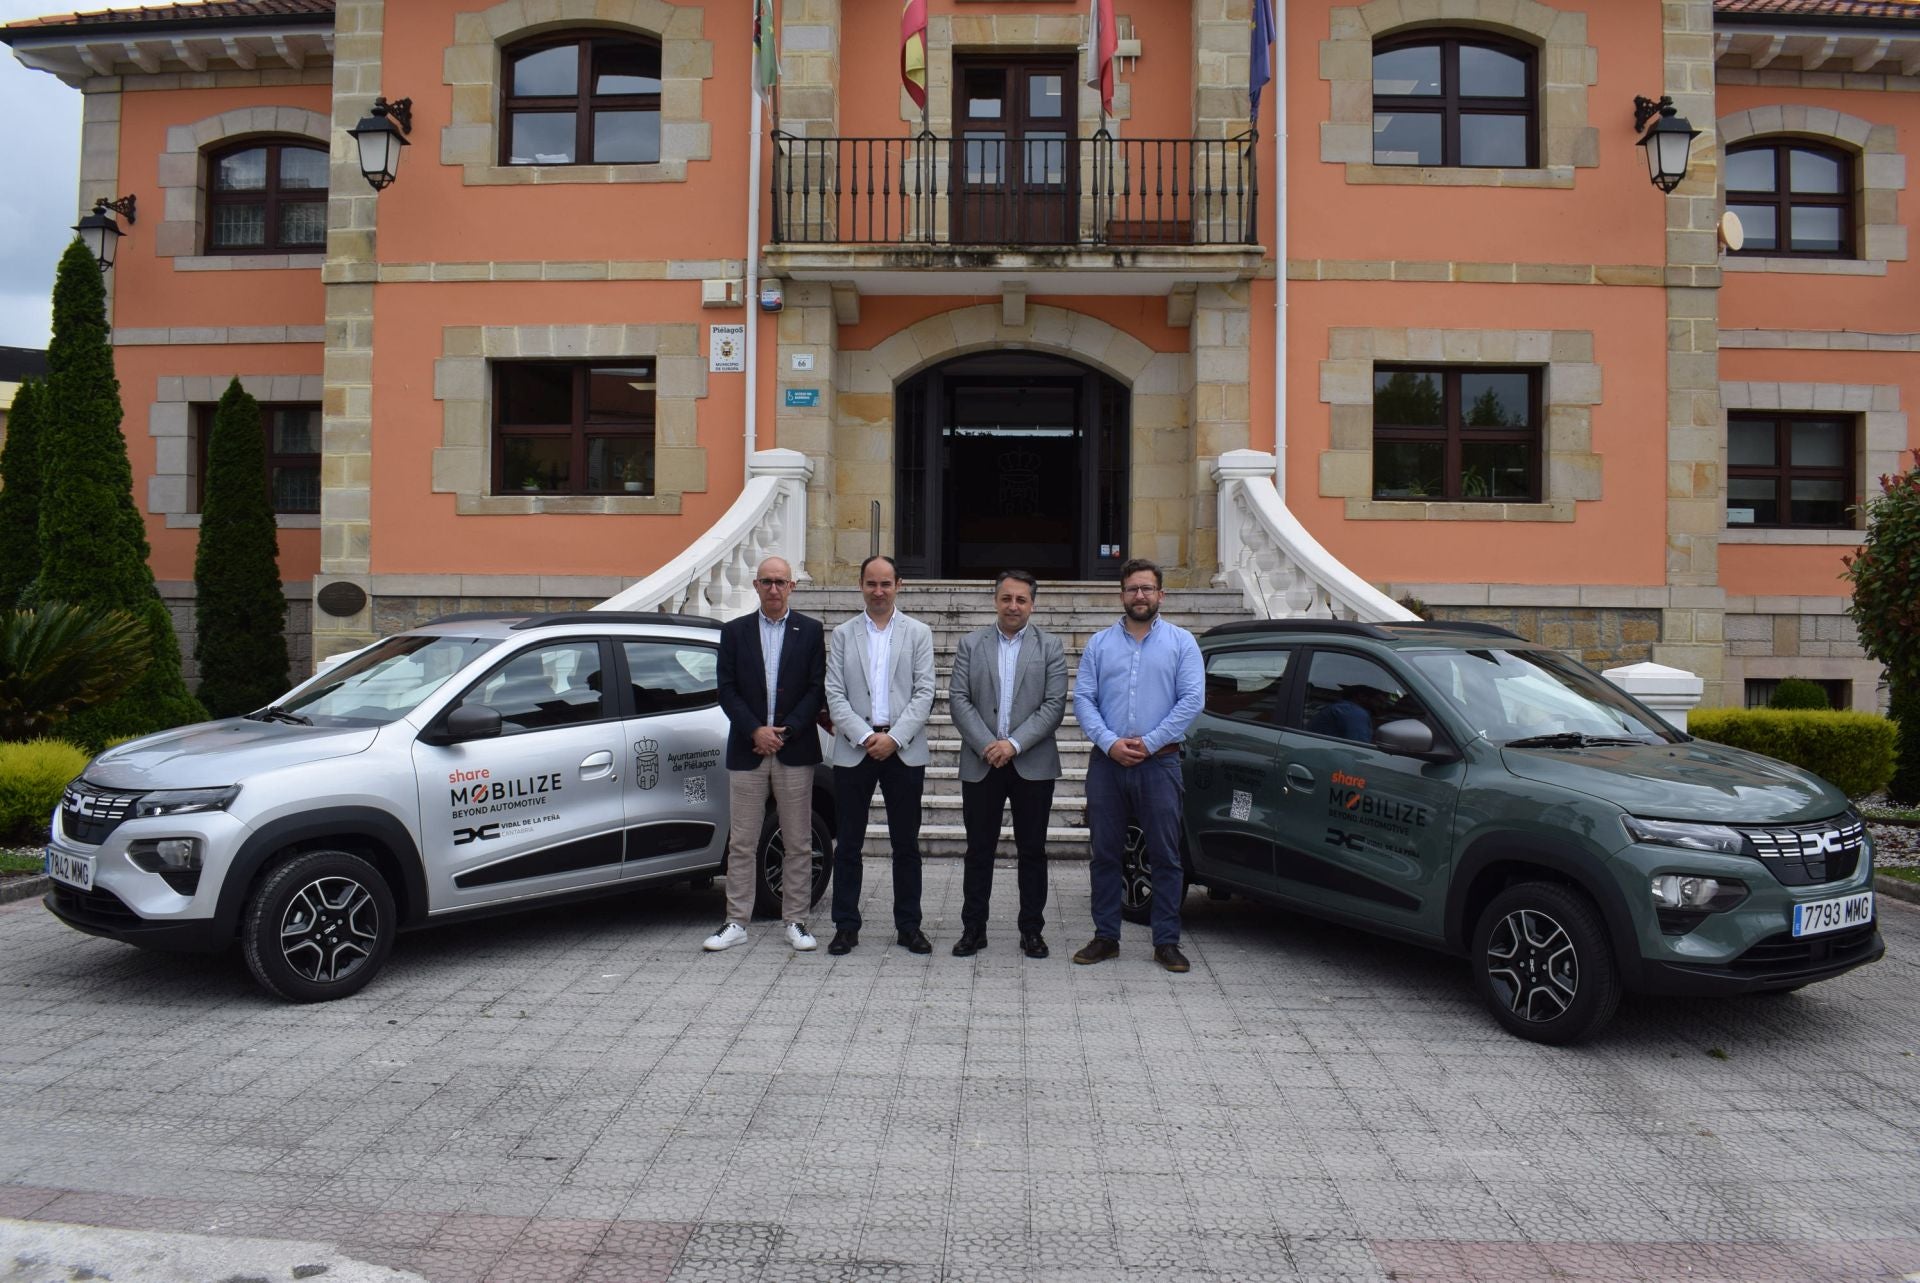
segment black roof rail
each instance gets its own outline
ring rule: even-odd
[[[720,630],[722,621],[699,615],[660,612],[587,610],[529,616],[510,626],[516,631],[540,627],[570,625],[630,624],[681,626]]]
[[[1475,621],[1432,620],[1394,621],[1389,627],[1402,630],[1418,630],[1466,633],[1493,636],[1523,641],[1529,640],[1501,626],[1490,623]]]
[[[1206,637],[1277,632],[1301,632],[1366,637],[1378,640],[1393,640],[1393,634],[1376,625],[1364,622],[1334,619],[1278,619],[1274,620],[1244,620],[1218,625],[1203,633]]]
[[[446,624],[466,622],[519,620],[527,617],[528,612],[521,610],[512,611],[476,611],[458,612],[436,617],[427,621],[418,627],[429,627]]]

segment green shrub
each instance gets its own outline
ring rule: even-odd
[[[1896,727],[1889,719],[1858,712],[1720,708],[1697,710],[1689,714],[1687,730],[1698,738],[1741,748],[1783,761],[1820,775],[1852,798],[1868,795],[1884,788],[1894,770]]]
[[[47,837],[47,823],[65,785],[81,773],[90,758],[84,750],[66,742],[49,739],[38,739],[26,742],[0,742],[0,840],[39,842]]]
[[[1776,710],[1828,710],[1832,706],[1825,690],[1814,682],[1798,678],[1788,678],[1781,681],[1770,698],[1767,707]]]
[[[235,716],[269,704],[291,686],[285,632],[287,608],[278,568],[276,520],[267,481],[266,445],[259,405],[235,378],[220,400],[207,447],[200,534],[195,566],[197,625],[195,651],[201,677],[198,696],[212,718]]]
[[[149,640],[138,619],[127,613],[55,602],[31,610],[0,611],[0,741],[24,741],[47,733],[51,728],[86,709],[112,701],[142,675],[149,661]]]
[[[1892,682],[1889,700],[1889,714],[1899,728],[1895,768],[1887,787],[1890,798],[1896,802],[1910,806],[1920,804],[1920,682]]]
[[[37,577],[41,560],[38,530],[44,467],[40,452],[42,386],[37,380],[26,380],[18,390],[7,418],[5,442],[0,447],[0,610],[15,606]]]

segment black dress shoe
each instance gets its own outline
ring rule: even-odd
[[[988,946],[985,930],[964,930],[952,949],[953,957],[969,957]]]
[[[1167,971],[1175,973],[1185,973],[1190,971],[1190,962],[1175,944],[1163,944],[1154,946],[1154,957]]]
[[[1050,952],[1047,944],[1041,934],[1037,932],[1030,932],[1021,934],[1021,948],[1026,957],[1043,959],[1048,957]]]
[[[1072,956],[1073,963],[1085,965],[1093,964],[1116,957],[1119,952],[1119,946],[1116,940],[1096,936]]]
[[[903,947],[916,954],[931,954],[933,946],[922,930],[916,929],[911,931],[902,931],[898,933],[898,943]]]
[[[848,954],[858,943],[858,930],[842,929],[836,931],[828,946],[829,954],[838,956]]]

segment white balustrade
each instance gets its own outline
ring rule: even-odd
[[[751,583],[760,562],[767,556],[781,556],[792,565],[796,578],[804,580],[807,521],[806,487],[815,465],[801,453],[787,448],[755,452],[749,462],[749,478],[739,497],[711,528],[665,565],[594,608],[604,610],[657,611],[729,619],[756,609],[758,602]]]
[[[1418,617],[1360,578],[1324,548],[1285,506],[1274,483],[1275,455],[1239,449],[1221,455],[1211,470],[1218,490],[1217,526],[1219,565],[1215,585],[1240,588],[1250,609],[1260,618],[1336,618],[1369,622],[1409,621]]]

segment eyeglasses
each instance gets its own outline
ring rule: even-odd
[[[1123,587],[1121,591],[1123,595],[1140,596],[1148,596],[1157,594],[1162,591],[1158,586],[1144,586],[1136,585]]]
[[[792,581],[784,578],[763,578],[758,578],[755,582],[764,587],[772,589],[782,589],[791,587]]]

